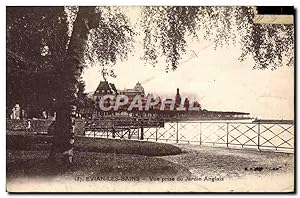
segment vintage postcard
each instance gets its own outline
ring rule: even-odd
[[[295,7],[289,6],[148,6],[6,6],[6,191],[11,192],[196,192],[280,192],[288,193],[295,192],[295,163],[294,82],[295,36],[294,27]]]

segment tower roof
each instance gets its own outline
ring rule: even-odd
[[[106,81],[100,81],[100,82],[97,88],[94,93],[94,94],[109,93],[116,93],[117,91],[117,90],[114,84],[113,83],[109,83]]]
[[[140,92],[144,93],[144,89],[140,82],[137,82],[133,89],[136,91],[142,91]]]

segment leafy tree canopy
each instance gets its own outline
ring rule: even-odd
[[[125,7],[97,7],[95,16],[98,20],[98,26],[90,31],[85,52],[85,65],[94,65],[101,66],[103,75],[116,76],[113,72],[113,66],[120,60],[125,60],[133,49],[138,37],[142,36],[144,53],[142,59],[154,65],[161,56],[166,60],[166,70],[175,70],[178,66],[188,47],[187,38],[191,38],[199,42],[206,40],[213,41],[215,48],[231,45],[237,45],[241,46],[240,62],[251,57],[255,62],[254,69],[275,69],[284,65],[292,66],[294,61],[294,25],[254,24],[253,20],[255,12],[255,7],[227,7],[159,6],[149,7],[141,7],[138,23],[133,25],[127,16]],[[16,102],[24,104],[41,104],[41,106],[49,106],[55,93],[59,70],[65,59],[74,21],[77,15],[78,7],[7,7],[7,86],[9,107]],[[45,102],[41,97],[50,99]]]
[[[255,62],[254,68],[259,69],[267,69],[265,68],[275,69],[283,65],[292,66],[294,57],[294,25],[268,24],[255,24],[253,20],[256,9],[255,7],[236,7],[232,6],[222,7],[210,7],[206,6],[200,7],[175,6],[175,7],[162,6],[158,7],[145,7],[142,12],[143,16],[141,22],[145,32],[144,44],[145,54],[143,58],[154,65],[160,55],[166,56],[167,70],[171,69],[174,70],[179,66],[179,61],[186,51],[187,46],[186,37],[191,36],[199,42],[206,40],[214,41],[214,48],[221,47],[225,45],[235,45],[239,44],[241,48],[240,62],[248,58],[253,58]]]

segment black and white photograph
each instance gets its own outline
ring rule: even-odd
[[[36,192],[151,193],[258,193],[263,192],[295,193],[295,101],[295,24],[296,8],[292,6],[230,6],[198,5],[179,5],[115,6],[92,5],[38,6],[6,6],[6,163],[6,191],[10,193],[26,192],[32,193]]]

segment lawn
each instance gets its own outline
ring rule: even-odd
[[[75,150],[74,165],[71,170],[64,170],[62,166],[47,159],[51,146],[52,137],[40,135],[7,135],[7,175],[8,179],[21,178],[50,177],[48,178],[68,178],[73,180],[77,177],[93,177],[110,176],[135,177],[141,180],[149,180],[149,176],[167,176],[171,177],[182,176],[187,176],[191,174],[188,169],[180,165],[154,156],[175,155],[181,153],[181,149],[175,146],[168,144],[141,141],[127,140],[121,140],[80,137],[76,137],[75,142]]]
[[[97,152],[104,153],[127,154],[153,156],[174,155],[179,154],[182,152],[180,148],[169,144],[150,142],[144,141],[130,140],[110,139],[83,137],[75,136],[75,150],[82,152]],[[51,136],[41,135],[27,135],[11,134],[7,134],[6,139],[7,145],[7,149],[12,150],[32,150],[41,151],[50,150],[51,146],[52,138]]]
[[[23,178],[42,178],[49,177],[49,179],[56,178],[61,178],[73,180],[77,177],[99,177],[103,176],[118,177],[138,177],[139,180],[149,180],[149,176],[167,176],[171,177],[182,176],[187,176],[191,175],[187,168],[163,159],[139,155],[118,154],[89,152],[76,152],[74,159],[74,165],[71,170],[66,171],[56,163],[47,159],[48,152],[42,151],[17,151],[7,150],[7,175],[8,179]]]

